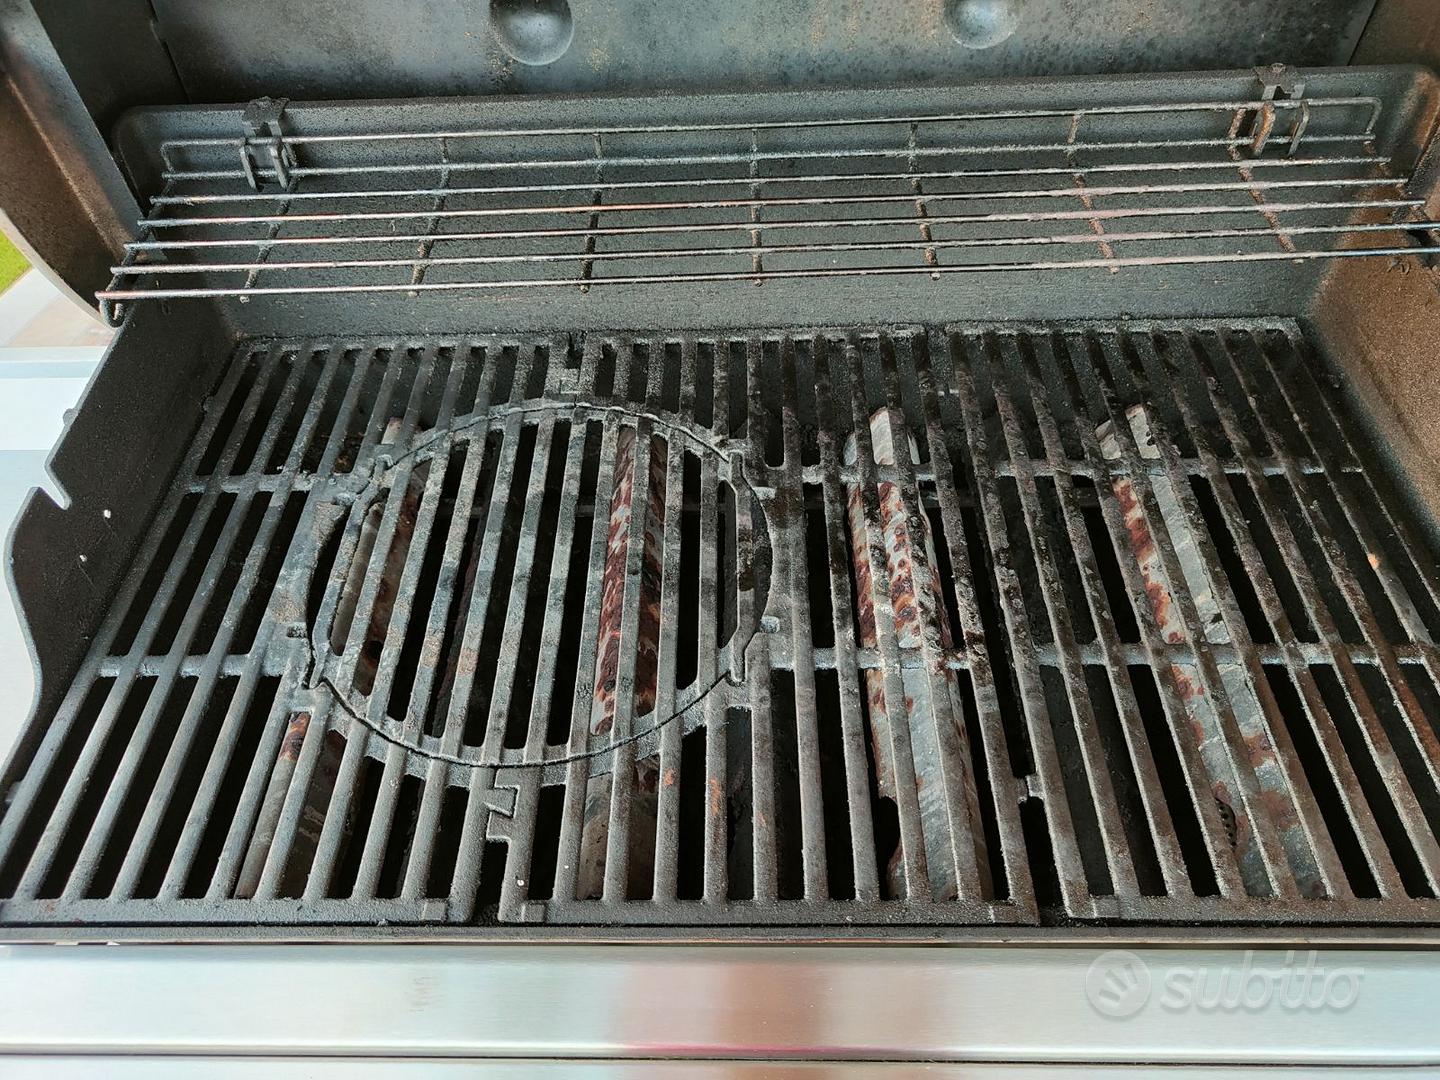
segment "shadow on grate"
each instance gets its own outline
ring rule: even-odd
[[[1440,688],[1440,587],[1428,538],[1389,485],[1354,453],[1359,427],[1294,323],[988,326],[740,336],[246,343],[225,371],[191,453],[72,689],[12,783],[0,832],[3,920],[13,924],[481,925],[869,927],[931,935],[939,928],[1062,921],[1379,923],[1440,917]]]

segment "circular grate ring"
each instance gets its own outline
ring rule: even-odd
[[[740,452],[676,414],[645,411],[632,403],[554,398],[507,403],[417,434],[406,449],[384,444],[361,491],[337,482],[333,499],[343,506],[339,552],[311,627],[312,684],[329,691],[341,710],[416,757],[416,770],[437,759],[462,767],[560,767],[586,756],[598,774],[615,748],[626,745],[637,759],[654,752],[661,727],[678,721],[687,733],[705,722],[704,700],[743,680],[744,652],[757,629],[768,595],[772,554],[763,506],[745,476]]]

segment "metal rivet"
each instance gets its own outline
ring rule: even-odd
[[[556,61],[568,50],[574,35],[573,19],[567,0],[492,0],[490,7],[490,20],[492,32],[503,50],[518,62],[533,66],[545,65]]]
[[[1015,0],[945,0],[943,14],[947,26],[958,43],[970,49],[987,49],[1000,44],[1012,36],[1018,27],[1019,15]]]

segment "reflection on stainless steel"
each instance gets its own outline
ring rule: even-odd
[[[0,1052],[180,1053],[208,1048],[253,1054],[595,1058],[699,1058],[1075,1062],[1440,1064],[1440,1029],[1425,1021],[1440,989],[1440,968],[1427,953],[1163,950],[889,947],[590,947],[418,946],[374,944],[366,946],[12,946],[0,953]],[[1229,999],[1181,992],[1207,979],[1257,987],[1288,975],[1313,987],[1335,986],[1330,1005],[1296,1007],[1276,992],[1252,994],[1252,1007],[1220,1007]],[[1097,979],[1115,965],[1132,966],[1149,990],[1131,1016],[1108,1015],[1095,993]],[[302,1008],[277,1007],[277,989]]]

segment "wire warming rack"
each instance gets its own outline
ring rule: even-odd
[[[159,147],[164,186],[99,301],[114,322],[129,302],[149,299],[339,293],[402,293],[534,288],[589,290],[598,285],[744,281],[1041,270],[1108,270],[1181,264],[1307,261],[1360,256],[1430,255],[1440,251],[1420,199],[1375,144],[1382,103],[1375,96],[1335,96],[696,123],[342,131],[304,134],[250,118],[243,136],[168,138]]]

